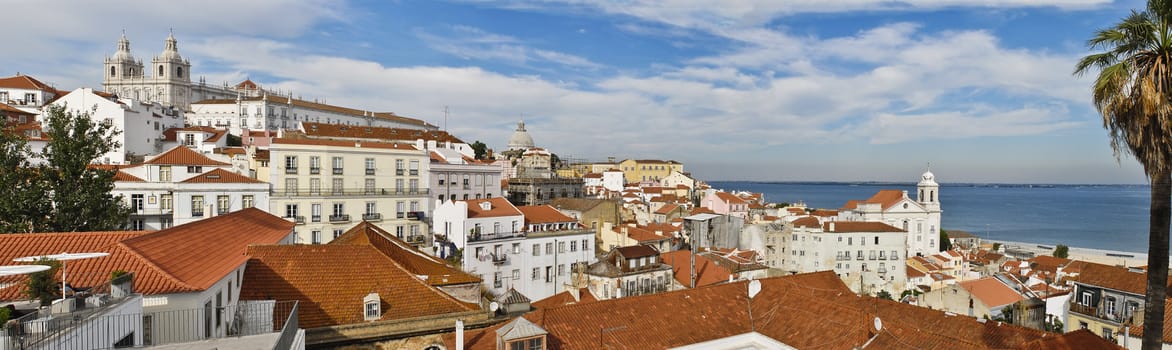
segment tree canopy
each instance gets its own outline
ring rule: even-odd
[[[487,152],[487,145],[482,142],[478,140],[473,142],[470,146],[474,152],[474,158],[478,160],[482,160],[486,158]]]
[[[0,161],[4,166],[0,178],[0,186],[15,189],[13,197],[0,199],[0,232],[69,232],[114,230],[124,228],[131,210],[124,205],[122,198],[112,196],[114,170],[91,165],[107,153],[117,148],[119,143],[113,138],[118,134],[111,123],[94,121],[87,112],[74,113],[61,106],[51,105],[46,108],[43,129],[48,141],[40,153],[31,151],[23,135],[7,132],[0,139]]]

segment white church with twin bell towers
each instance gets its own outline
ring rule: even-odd
[[[173,106],[185,112],[190,111],[192,102],[211,99],[235,98],[240,94],[251,96],[260,93],[255,89],[247,89],[239,90],[224,83],[220,86],[207,84],[202,77],[194,85],[191,80],[191,63],[180,55],[175,37],[172,32],[165,40],[163,51],[152,59],[149,67],[140,59],[136,59],[131,52],[130,42],[123,33],[119,40],[115,54],[105,59],[103,90],[116,94],[121,97],[160,103],[166,106]]]

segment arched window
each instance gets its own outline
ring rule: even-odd
[[[159,77],[163,77],[164,75],[164,66],[160,65],[158,68],[158,73]]]
[[[935,193],[934,191],[930,191],[931,202],[936,202],[936,198]]]
[[[183,76],[183,68],[181,67],[177,67],[176,72],[176,77],[178,78],[182,78]]]
[[[115,77],[116,75],[116,68],[115,66],[111,66],[110,69],[110,75],[111,77]]]
[[[909,222],[906,220],[904,220],[902,224],[903,228],[903,229],[905,232],[908,231],[909,227]]]

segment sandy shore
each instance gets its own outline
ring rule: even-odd
[[[1075,260],[1079,260],[1092,262],[1109,265],[1121,265],[1130,267],[1147,265],[1147,253],[1128,252],[1074,247],[1069,247],[1068,258]],[[1042,255],[1052,255],[1055,246],[1051,245],[1021,242],[993,240],[983,240],[983,243],[1002,243],[1001,251],[1004,253],[1007,249],[1012,250],[1032,252],[1035,256]]]

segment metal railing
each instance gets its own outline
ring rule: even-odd
[[[508,261],[507,256],[507,255],[503,253],[499,254],[495,253],[491,253],[489,254],[491,258],[491,259],[494,264],[502,264]]]
[[[311,167],[310,170],[310,174],[320,174],[320,167]]]
[[[1120,310],[1115,310],[1115,312],[1109,312],[1103,308],[1075,303],[1070,303],[1070,311],[1084,315],[1116,323],[1121,323],[1127,320],[1126,315]],[[1138,311],[1133,314],[1143,314]],[[1140,319],[1142,323],[1142,316]]]
[[[286,216],[285,219],[289,220],[297,224],[305,224],[305,217],[303,216]]]
[[[343,173],[343,168],[333,168],[331,172],[335,175],[342,175]]]
[[[67,314],[62,317],[40,318],[34,313],[10,323],[0,336],[0,348],[19,349],[104,349],[130,347],[145,347],[267,334],[278,333],[278,337],[273,341],[273,349],[288,349],[296,339],[299,322],[298,301],[254,301],[216,308],[202,308],[151,312],[96,315]],[[231,347],[231,342],[220,347]],[[141,336],[136,339],[135,334],[140,332]]]
[[[306,197],[331,196],[346,197],[355,196],[360,197],[365,196],[388,197],[413,197],[426,196],[430,193],[428,188],[408,189],[380,188],[369,189],[367,188],[350,188],[332,189],[329,191],[311,191],[307,189],[291,189],[284,188],[272,190],[271,196],[276,197]]]
[[[285,168],[285,173],[288,174],[297,174],[298,172],[298,168],[294,167],[290,167],[292,168]]]
[[[365,169],[365,174],[368,175],[375,175],[375,169],[371,169],[367,168],[369,169]]]
[[[366,213],[361,217],[366,221],[378,221],[382,220],[382,214],[380,213]]]
[[[350,216],[347,214],[342,214],[340,215],[333,215],[329,216],[329,221],[332,223],[339,223],[350,222]]]
[[[520,238],[525,237],[526,233],[524,232],[509,232],[487,233],[473,232],[468,235],[468,241],[472,242],[483,241],[487,241],[501,239],[516,238]]]

